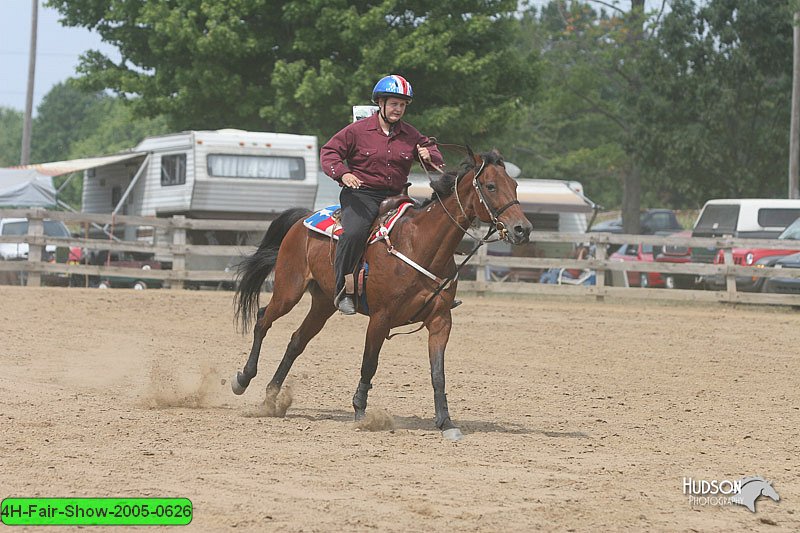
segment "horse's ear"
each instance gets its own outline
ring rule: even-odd
[[[476,165],[481,165],[483,162],[479,155],[476,155],[473,151],[469,145],[465,145],[467,152],[468,155],[473,161]]]
[[[502,155],[499,150],[495,147],[491,150],[491,155],[493,156],[494,160],[496,160],[498,165],[505,167],[505,164],[504,159]]]

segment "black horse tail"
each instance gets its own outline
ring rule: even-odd
[[[284,238],[292,226],[299,220],[308,217],[311,212],[303,208],[292,208],[281,213],[270,225],[258,248],[254,254],[245,258],[238,264],[236,277],[237,287],[235,298],[235,319],[240,325],[243,332],[247,330],[257,317],[259,302],[259,296],[264,282],[275,266],[279,249]]]

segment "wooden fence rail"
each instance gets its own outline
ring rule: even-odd
[[[736,276],[800,278],[800,269],[783,269],[734,265],[732,259],[732,248],[755,248],[800,250],[800,241],[720,238],[699,238],[591,233],[532,232],[530,240],[536,242],[575,243],[594,244],[597,251],[596,258],[585,259],[514,257],[488,255],[485,245],[467,264],[477,267],[475,280],[461,278],[459,285],[460,289],[485,293],[548,294],[581,295],[602,299],[607,296],[694,301],[711,301],[800,306],[800,295],[745,293],[736,290]],[[172,270],[148,270],[147,278],[166,281],[172,288],[182,288],[187,281],[233,282],[234,273],[230,270],[202,270],[186,269],[187,256],[224,256],[234,258],[252,254],[254,246],[197,245],[187,242],[187,230],[264,232],[270,223],[259,221],[189,219],[182,216],[164,218],[64,212],[39,209],[0,209],[0,218],[28,218],[28,235],[0,236],[0,243],[27,243],[29,247],[28,261],[0,261],[0,272],[24,272],[27,276],[27,285],[39,286],[42,274],[59,274],[104,277],[134,277],[143,275],[140,269],[101,265],[51,263],[40,261],[45,246],[78,247],[84,250],[105,250],[117,252],[131,252],[171,258]],[[622,262],[609,260],[604,252],[609,244],[648,244],[658,246],[711,247],[723,249],[727,264],[639,262]],[[724,276],[727,290],[721,291],[647,289],[609,286],[605,271],[616,272],[654,272],[703,276]],[[161,228],[171,236],[163,243],[103,239],[48,237],[43,233],[44,219],[61,221],[74,225],[125,225]],[[549,285],[523,282],[492,281],[488,272],[492,267],[527,271],[538,271],[551,268],[591,269],[596,271],[596,286]]]

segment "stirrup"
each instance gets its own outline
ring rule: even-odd
[[[337,305],[338,310],[342,313],[346,315],[352,315],[356,314],[355,305],[353,299],[350,295],[344,295],[339,301]]]

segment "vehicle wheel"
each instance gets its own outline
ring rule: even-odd
[[[769,280],[768,279],[764,279],[763,278],[761,287],[760,292],[765,293],[771,293],[772,291],[770,288]]]
[[[145,282],[141,281],[137,281],[133,284],[132,288],[135,290],[143,290],[147,289],[147,285]]]
[[[642,288],[648,288],[649,286],[649,278],[647,273],[641,273],[640,276],[640,281],[639,286]]]
[[[111,287],[110,282],[103,280],[104,281],[100,281],[97,286],[98,289],[108,289]]]
[[[665,288],[670,289],[675,289],[676,287],[675,278],[672,276],[666,276],[665,279]]]

